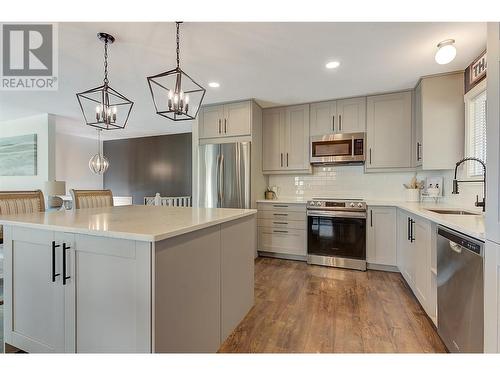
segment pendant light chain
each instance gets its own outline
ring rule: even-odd
[[[180,25],[181,22],[176,22],[176,46],[177,64],[177,68],[179,68],[180,64]]]
[[[108,40],[106,37],[104,45],[104,84],[107,86],[109,82],[108,77]]]

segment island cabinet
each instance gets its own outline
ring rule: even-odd
[[[139,353],[162,352],[215,352],[253,305],[254,257],[256,249],[256,219],[254,214],[200,228],[187,230],[165,239],[148,241],[123,234],[123,238],[111,237],[104,231],[101,235],[64,232],[48,228],[38,229],[12,223],[4,223],[5,253],[5,342],[9,345],[30,353]]]
[[[14,226],[8,227],[5,257],[5,280],[5,342],[30,353],[63,352],[151,352],[151,322],[150,317],[151,292],[150,273],[150,243],[33,229]]]

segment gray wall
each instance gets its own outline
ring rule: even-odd
[[[143,196],[154,196],[157,191],[163,196],[190,196],[192,185],[192,133],[179,134],[150,137],[105,141],[103,150],[110,163],[110,167],[104,175],[104,189],[111,189],[115,196],[133,196],[133,204],[143,204]]]

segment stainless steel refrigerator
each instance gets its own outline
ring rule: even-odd
[[[251,208],[251,142],[239,142],[237,143],[211,144],[199,146],[199,203],[200,207],[219,208]]]

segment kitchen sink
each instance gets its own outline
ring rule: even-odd
[[[430,209],[427,211],[429,211],[440,214],[451,215],[480,215],[482,214],[474,212],[461,210],[443,209]]]

